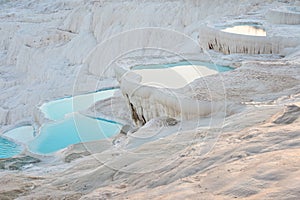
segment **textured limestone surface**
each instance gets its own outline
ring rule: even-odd
[[[117,137],[104,140],[72,145],[50,156],[39,156],[26,152],[18,158],[0,161],[0,199],[227,199],[299,199],[300,154],[300,47],[294,44],[276,55],[276,50],[269,55],[232,54],[228,55],[200,48],[198,43],[202,39],[198,33],[208,24],[225,24],[229,22],[243,21],[262,22],[272,36],[292,37],[291,43],[299,36],[298,25],[275,25],[265,19],[266,13],[277,8],[299,6],[297,1],[281,1],[257,0],[251,1],[229,0],[225,3],[218,0],[189,0],[185,1],[177,0],[168,1],[112,0],[91,1],[75,0],[30,0],[0,1],[0,134],[7,130],[20,125],[33,125],[37,129],[46,120],[38,108],[45,102],[71,95],[119,85],[122,91],[110,99],[98,102],[83,113],[95,117],[105,117],[128,124]],[[127,71],[132,65],[156,64],[180,61],[184,58],[206,61],[233,66],[235,70],[198,79],[182,88],[171,90],[144,87],[132,94],[140,86],[139,77]],[[228,38],[231,43],[238,44],[243,37]],[[130,116],[141,125],[135,127]],[[146,47],[161,47],[154,50]]]

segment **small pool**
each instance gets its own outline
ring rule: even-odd
[[[217,65],[210,63],[203,62],[197,61],[184,61],[180,62],[167,64],[154,65],[136,66],[132,67],[133,71],[138,74],[142,77],[141,84],[157,87],[170,88],[179,88],[184,86],[198,78],[210,75],[228,71],[233,70],[233,68],[226,66]]]
[[[2,137],[0,137],[0,158],[9,158],[14,156],[17,155],[22,152],[23,149],[22,146],[15,143],[9,140]]]
[[[106,90],[103,90],[92,93],[85,94],[83,95],[79,95],[72,97],[68,97],[56,100],[43,104],[40,108],[41,110],[44,114],[46,118],[53,120],[59,120],[64,119],[65,115],[82,110],[86,109],[94,103],[98,101],[112,96],[118,89],[110,89]]]
[[[228,28],[221,29],[221,31],[231,33],[244,35],[257,36],[266,36],[267,34],[265,30],[258,25],[252,25],[248,24],[250,25],[239,25],[227,27]]]
[[[113,94],[119,89],[109,89],[83,95],[74,96],[52,101],[44,104],[40,107],[44,115],[53,121],[51,122],[43,124],[38,133],[36,135],[32,126],[22,126],[4,133],[4,136],[13,140],[14,141],[22,143],[27,146],[28,150],[34,153],[41,154],[49,154],[65,148],[73,144],[109,138],[119,133],[122,125],[116,122],[103,119],[96,119],[85,116],[77,112],[86,109],[99,100],[108,98],[113,96]],[[22,147],[4,138],[0,138],[0,158],[7,158],[18,154],[23,150]]]
[[[65,98],[49,102],[42,105],[41,108],[46,117],[54,121],[43,125],[38,136],[29,143],[29,150],[35,153],[44,154],[52,153],[76,143],[98,140],[109,138],[118,133],[121,128],[121,125],[115,122],[102,119],[96,119],[84,116],[78,112],[88,108],[97,101],[111,97],[118,89],[109,89],[107,90],[103,90],[92,93],[70,97]]]
[[[8,137],[6,138],[11,138],[12,140],[17,142],[20,143],[26,143],[34,139],[34,128],[30,125],[25,125],[13,129],[4,133],[4,136]]]
[[[71,115],[60,121],[46,124],[41,127],[40,133],[34,140],[29,143],[29,147],[30,151],[40,154],[46,154],[54,152],[67,147],[73,144],[84,142],[99,140],[109,138],[115,135],[120,131],[121,125],[114,122],[104,120],[100,120],[87,117],[77,113]]]

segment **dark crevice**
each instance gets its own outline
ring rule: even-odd
[[[142,114],[142,118],[141,120],[137,112],[135,107],[134,106],[130,101],[129,96],[128,98],[128,94],[126,94],[126,96],[128,100],[131,112],[131,116],[134,121],[136,125],[139,125],[141,122],[143,126],[146,122],[146,121],[143,115]]]

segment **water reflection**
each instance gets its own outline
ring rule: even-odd
[[[266,36],[266,32],[265,30],[261,28],[256,26],[246,25],[239,25],[237,26],[229,27],[221,30],[224,32],[226,32],[230,33],[246,35],[257,36]]]
[[[142,76],[141,83],[145,85],[164,88],[179,88],[183,87],[198,78],[227,71],[232,70],[232,68],[225,66],[215,65],[211,63],[207,63],[198,61],[192,61],[190,62],[185,61],[181,62],[168,64],[155,65],[141,66],[137,66],[133,68],[134,72]]]

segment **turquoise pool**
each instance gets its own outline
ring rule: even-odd
[[[199,66],[204,66],[210,69],[216,70],[219,72],[224,72],[229,71],[234,69],[232,67],[226,66],[218,65],[211,63],[199,61],[182,61],[178,62],[165,64],[161,64],[143,65],[137,65],[131,68],[133,70],[150,69],[159,69],[170,68],[174,67],[192,65],[196,67]]]
[[[38,130],[36,135],[32,126],[25,126],[19,127],[5,133],[4,132],[5,137],[10,138],[14,141],[24,143],[31,152],[39,154],[49,154],[65,148],[73,144],[109,138],[117,134],[123,125],[103,119],[96,119],[85,116],[78,112],[86,109],[97,101],[111,97],[119,89],[109,89],[87,94],[64,98],[46,103],[41,106],[41,109],[45,116],[53,121],[43,124],[39,131]],[[14,143],[4,138],[0,138],[0,158],[7,158],[19,154],[22,150],[22,148]]]
[[[103,120],[99,120],[84,116],[80,114],[76,113],[60,121],[46,124],[41,127],[40,134],[33,140],[29,143],[29,147],[30,151],[40,154],[46,154],[54,152],[67,147],[73,144],[84,142],[99,140],[109,138],[115,135],[120,131],[121,125],[114,122],[110,122]]]
[[[68,97],[48,102],[48,103],[43,104],[40,108],[41,110],[48,119],[55,120],[59,120],[64,119],[65,115],[82,110],[86,109],[94,103],[100,100],[108,98],[112,96],[119,89],[106,89],[108,90],[103,90],[92,93],[70,97]]]
[[[12,140],[17,142],[18,143],[25,143],[25,144],[34,139],[34,128],[30,125],[25,125],[13,129],[4,133],[4,136],[8,137],[6,138],[11,138]]]
[[[42,126],[39,134],[35,139],[29,142],[28,146],[30,151],[40,154],[45,154],[52,153],[76,143],[98,140],[109,138],[118,133],[121,128],[121,125],[115,122],[102,119],[96,119],[84,116],[77,111],[79,111],[87,109],[96,102],[113,96],[113,94],[119,89],[109,89],[107,90],[103,90],[92,93],[70,97],[52,101],[42,105],[41,109],[45,116],[53,121]]]
[[[0,137],[0,158],[7,158],[12,157],[21,153],[23,149],[22,146],[19,145],[9,140],[2,137]]]
[[[182,61],[182,62],[154,65],[136,66],[132,67],[133,72],[140,75],[141,79],[140,84],[149,86],[153,87],[164,88],[171,88],[175,89],[184,87],[195,80],[207,76],[218,74],[218,73],[232,70],[234,69],[227,66],[216,65],[212,63],[203,62],[199,61]]]

